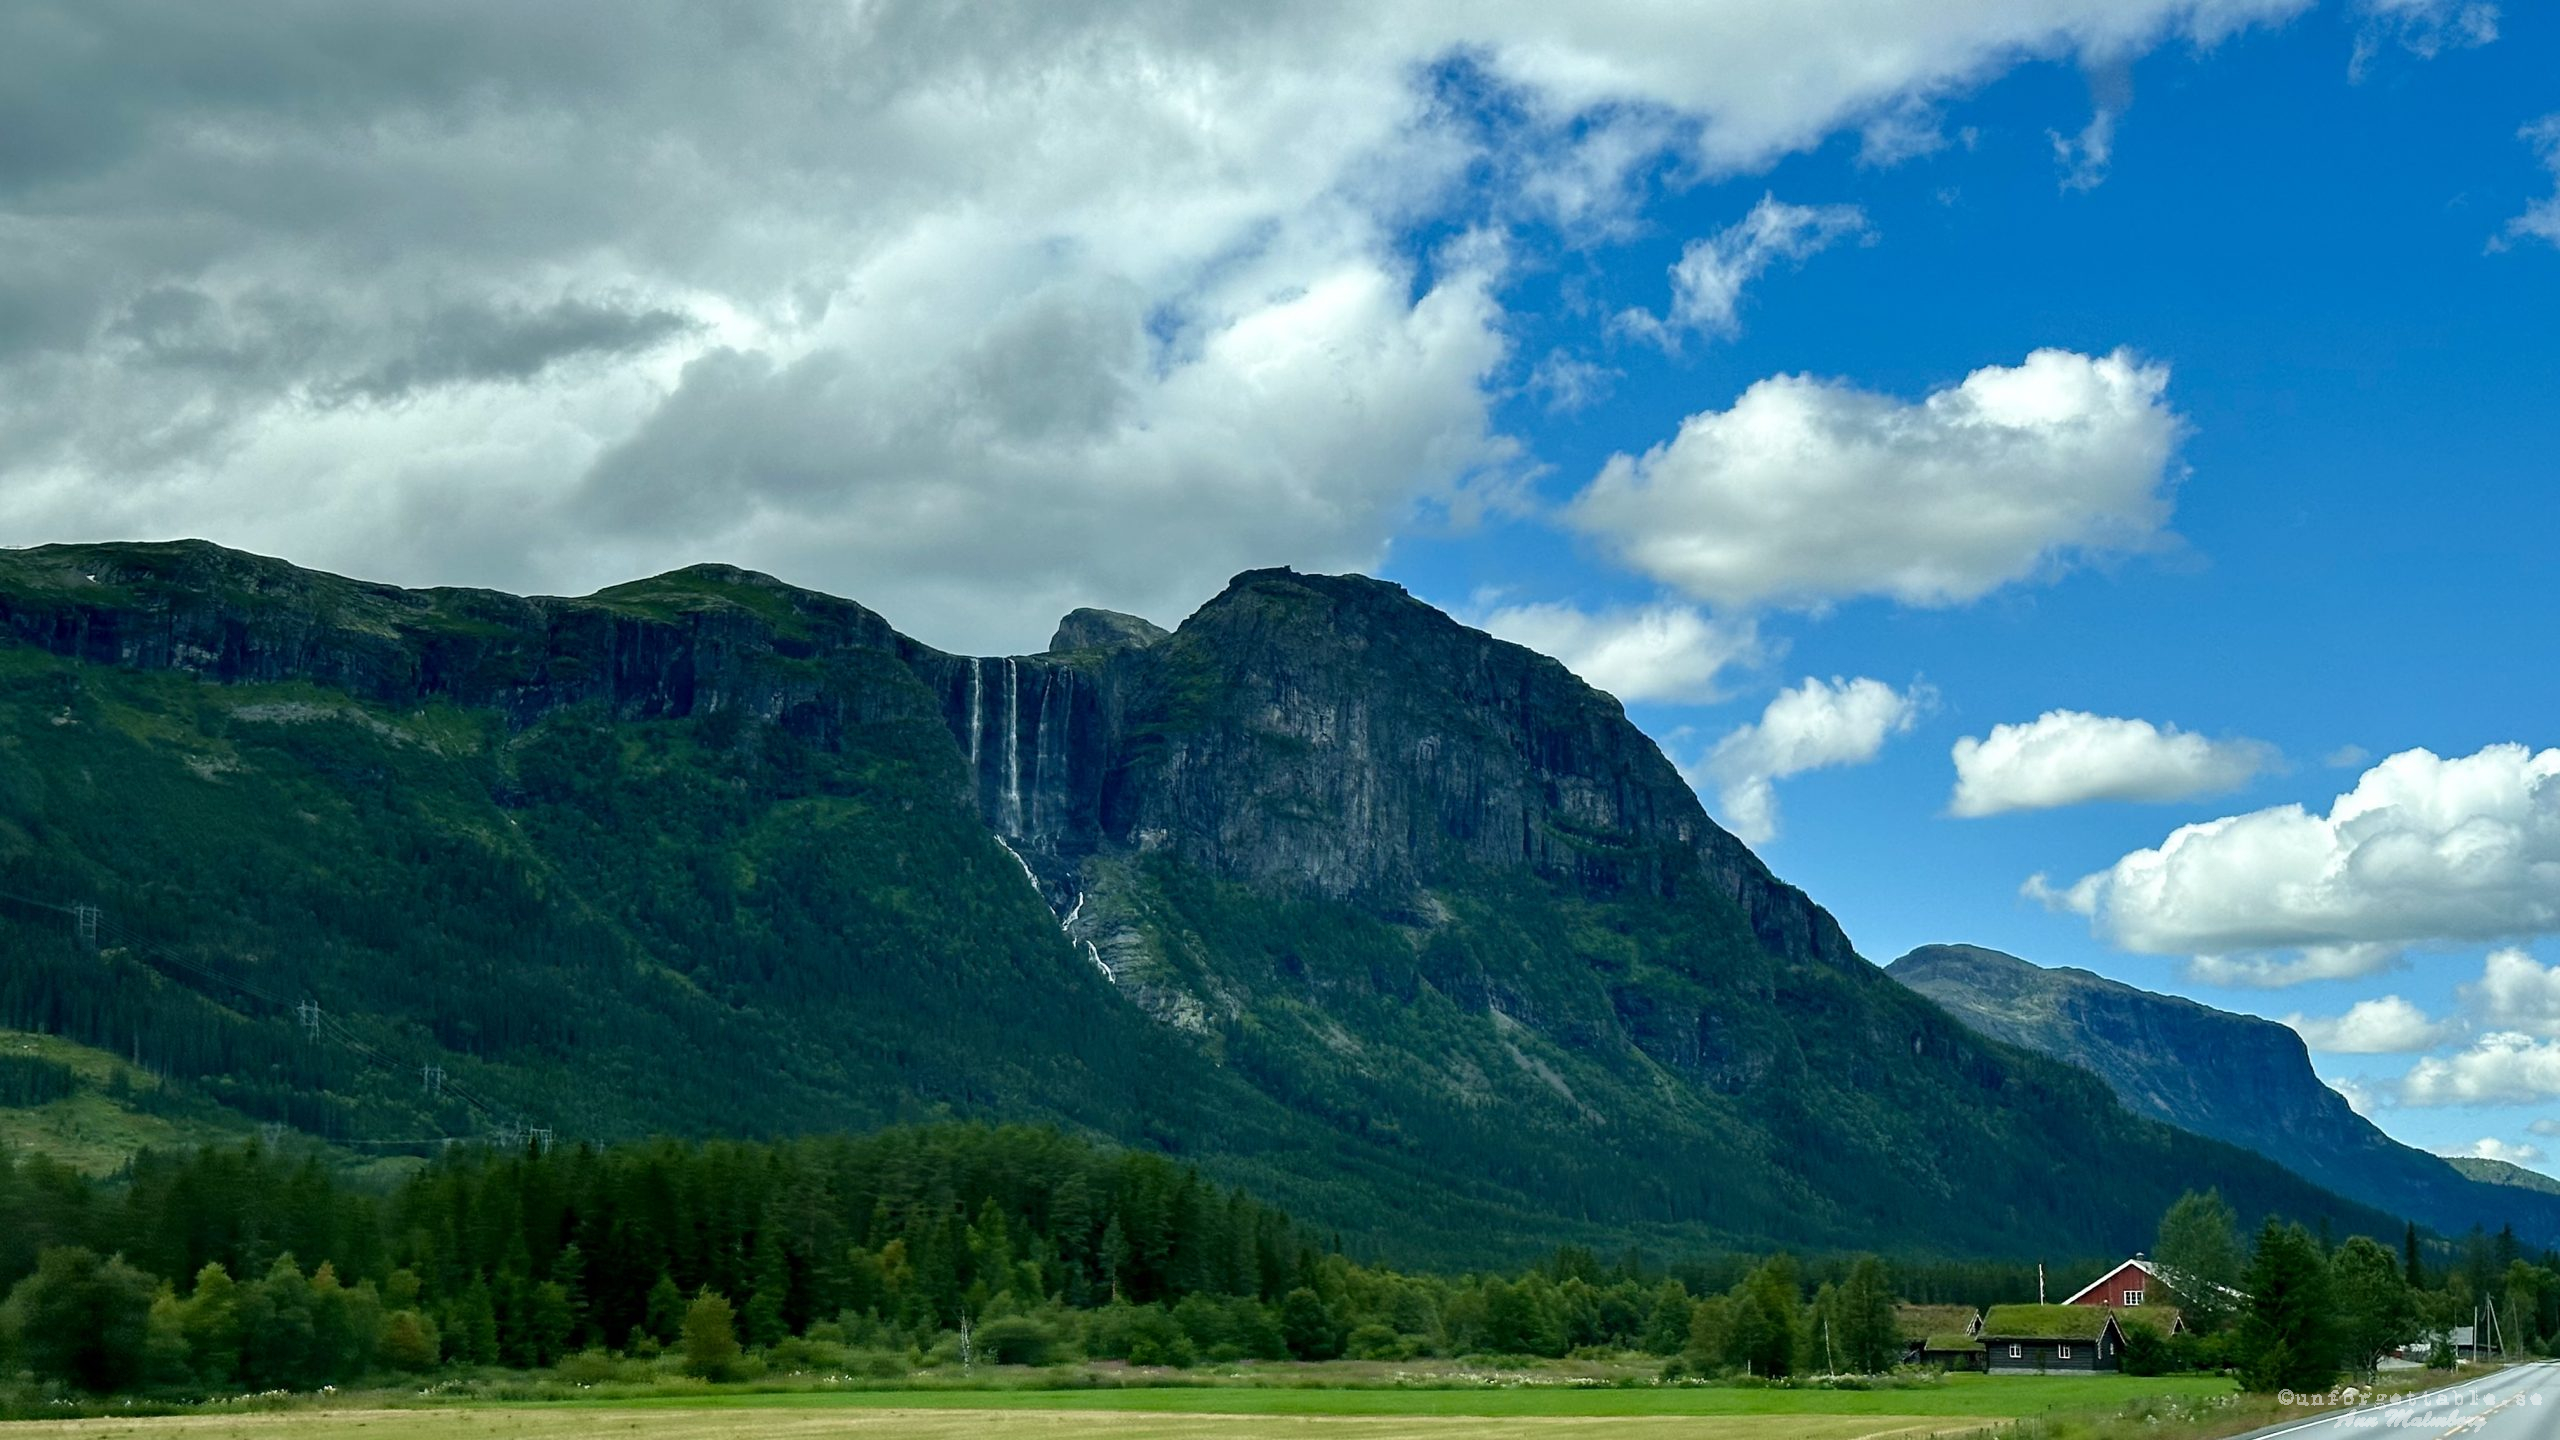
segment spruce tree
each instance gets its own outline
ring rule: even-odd
[[[2338,1377],[2339,1351],[2327,1261],[2314,1237],[2300,1225],[2269,1219],[2262,1228],[2244,1282],[2249,1298],[2238,1338],[2243,1387],[2260,1392],[2325,1390]]]

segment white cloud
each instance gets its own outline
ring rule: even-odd
[[[1716,818],[1748,844],[1762,844],[1774,839],[1780,830],[1774,781],[1811,770],[1861,764],[1875,759],[1888,737],[1907,731],[1934,699],[1924,685],[1898,692],[1880,680],[1809,677],[1772,700],[1759,720],[1729,733],[1700,761],[1695,776],[1709,781],[1717,791]]]
[[[2531,238],[2560,247],[2560,111],[2529,123],[2519,131],[2519,137],[2532,146],[2541,162],[2554,178],[2555,193],[2529,204],[2525,212],[2510,219],[2502,236],[2492,241],[2491,249],[2502,249],[2517,239]]]
[[[2546,1117],[2534,1120],[2527,1125],[2528,1132],[2542,1137],[2560,1137],[2560,1119]]]
[[[1477,621],[1489,633],[1554,657],[1587,682],[1626,701],[1706,702],[1721,698],[1720,675],[1729,668],[1758,662],[1762,649],[1755,621],[1711,618],[1693,607],[1673,603],[1588,612],[1565,604],[1545,603],[1499,607]]]
[[[2126,56],[2291,17],[2305,0],[1988,0],[1962,5],[1585,3],[1220,6],[883,3],[731,9],[387,4],[301,9],[33,2],[0,7],[0,54],[15,125],[48,141],[0,153],[11,224],[0,305],[0,532],[67,539],[192,533],[384,579],[569,591],[707,557],[754,565],[861,597],[936,643],[986,649],[1033,645],[1068,602],[1175,615],[1243,564],[1373,565],[1400,528],[1514,464],[1489,398],[1512,383],[1498,258],[1482,245],[1448,266],[1407,253],[1414,229],[1501,228],[1528,211],[1605,227],[1661,168],[1716,179],[1955,100],[2018,64]],[[1492,132],[1432,89],[1453,61],[1482,72],[1520,118]]]
[[[2412,1106],[2520,1104],[2560,1098],[2560,1044],[2518,1032],[2504,1031],[2483,1035],[2470,1047],[2451,1056],[2422,1058],[2412,1067],[2399,1086],[2400,1102]]]
[[[2521,1166],[2540,1164],[2546,1155],[2539,1147],[2528,1144],[2513,1144],[2491,1137],[2484,1137],[2467,1145],[2437,1149],[2435,1153],[2451,1157],[2491,1159]]]
[[[2407,946],[2488,941],[2560,930],[2560,750],[2533,751],[2510,743],[2449,760],[2420,749],[2392,755],[2371,768],[2323,816],[2289,804],[2180,827],[2155,847],[2138,851],[2064,888],[2034,876],[2025,892],[2053,907],[2086,915],[2101,938],[2133,952],[2194,955],[2197,977],[2218,983],[2273,984],[2370,973],[2389,966]]]
[[[2050,349],[2033,352],[2019,367],[1986,367],[1915,404],[1805,375],[1755,382],[1728,409],[1690,415],[1674,438],[1641,456],[1614,456],[1568,511],[1572,523],[1601,537],[1634,568],[1712,603],[1818,603],[1876,593],[1917,605],[1959,604],[2076,555],[2141,549],[2157,543],[2167,518],[2182,422],[2165,401],[2168,370],[2121,351],[2099,358]]]
[[[1871,234],[1862,210],[1854,205],[1795,206],[1765,194],[1745,218],[1711,237],[1690,241],[1671,270],[1672,300],[1667,321],[1640,310],[1622,314],[1619,323],[1664,345],[1674,345],[1683,330],[1714,337],[1729,337],[1740,332],[1739,310],[1744,288],[1778,262],[1800,262],[1844,238]]]
[[[2395,44],[2420,59],[2430,59],[2447,50],[2479,47],[2494,42],[2499,35],[2500,6],[2487,0],[2356,0],[2358,28],[2349,66],[2350,79],[2360,81],[2384,45]]]
[[[2327,1080],[2327,1086],[2344,1099],[2357,1114],[2370,1118],[2376,1111],[2387,1107],[2388,1096],[2367,1083],[2354,1078],[2336,1078]]]
[[[1958,778],[1949,806],[1955,815],[1973,817],[2099,801],[2165,801],[2236,788],[2274,760],[2273,748],[2251,739],[2215,740],[2137,719],[2106,717],[2079,711],[2053,710],[2026,724],[1997,724],[1985,738],[1961,737],[1951,751]]]
[[[2560,1037],[2560,967],[2544,967],[2522,950],[2504,947],[2487,955],[2480,981],[2460,988],[2465,1005],[2483,1024],[2500,1030],[2521,1031],[2549,1038]]]
[[[2412,1054],[2432,1049],[2458,1037],[2462,1030],[2458,1022],[2436,1020],[2397,994],[2356,1002],[2343,1016],[2313,1017],[2298,1013],[2286,1016],[2282,1022],[2299,1033],[2311,1049],[2328,1053],[2355,1054]]]

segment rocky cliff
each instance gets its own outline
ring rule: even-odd
[[[2515,1187],[2491,1188],[2439,1157],[2392,1140],[2318,1079],[2300,1035],[2281,1024],[2143,990],[2075,968],[2048,968],[1996,951],[1961,944],[1918,948],[1891,964],[1889,973],[1987,1036],[2092,1070],[2135,1112],[2257,1152],[2339,1193],[2453,1234],[2479,1224],[2493,1231],[2509,1221],[2544,1244],[2560,1241],[2560,1199]]]
[[[1043,654],[970,658],[916,644],[860,605],[710,565],[567,600],[368,585],[193,543],[0,551],[0,747],[20,766],[0,769],[0,891],[106,902],[144,937],[103,968],[39,912],[0,921],[34,962],[0,979],[0,1021],[166,1058],[167,1074],[246,1114],[341,1138],[478,1123],[414,1081],[439,1064],[503,1104],[593,1132],[802,1128],[932,1112],[1049,1120],[1183,1153],[1345,1228],[1397,1233],[1407,1253],[1582,1235],[2025,1252],[2134,1245],[2185,1182],[2210,1177],[2245,1207],[2389,1226],[2246,1155],[2133,1118],[2085,1075],[1983,1039],[1859,959],[1830,917],[1717,826],[1619,705],[1544,657],[1482,635],[1375,579],[1245,573],[1170,634],[1130,617],[1075,611]],[[281,1010],[200,983],[241,966],[356,1019],[381,1073],[321,1061]]]

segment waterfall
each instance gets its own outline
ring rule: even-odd
[[[1023,834],[1019,744],[1019,690],[1017,661],[1009,656],[1005,661],[1007,697],[1007,717],[1005,735],[1005,777],[1003,823],[1006,833],[1018,836]]]
[[[1042,898],[1044,905],[1048,903],[1046,893],[1036,875],[1023,857],[1001,836],[995,836],[996,842],[1020,866],[1028,881]]]
[[[971,774],[973,808],[979,805],[983,719],[983,697],[982,660],[973,656],[969,663],[969,766]]]
[[[1035,840],[1041,838],[1040,808],[1047,781],[1048,730],[1047,719],[1053,685],[1057,672],[1043,669],[1040,699],[1035,709],[1034,732],[1034,761],[1032,787],[1029,797],[1028,834]]]

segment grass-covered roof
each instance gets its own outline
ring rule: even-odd
[[[1991,1307],[1985,1316],[1981,1334],[1984,1341],[2030,1339],[2095,1341],[2102,1333],[2111,1312],[2102,1307],[2058,1304],[2016,1304]]]
[[[2120,1325],[2128,1330],[2139,1328],[2149,1329],[2165,1337],[2177,1331],[2180,1319],[2180,1310],[2177,1306],[2148,1304],[2119,1310],[2115,1313]]]
[[[1895,1321],[1898,1335],[1906,1341],[1919,1340],[1935,1334],[1970,1331],[1978,1312],[1973,1307],[1962,1305],[1928,1305],[1904,1303],[1895,1306]]]

